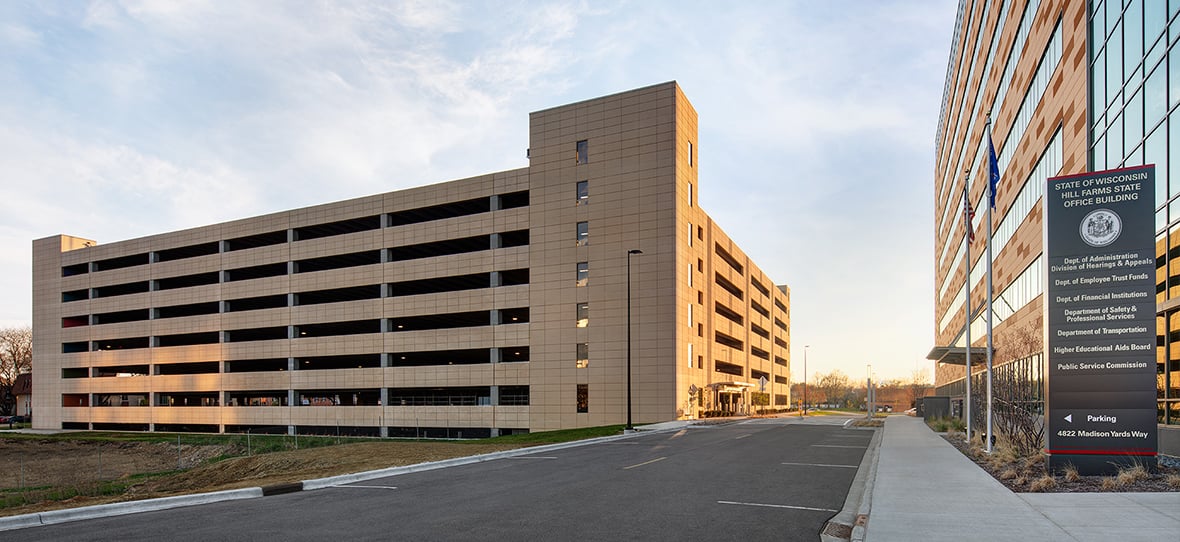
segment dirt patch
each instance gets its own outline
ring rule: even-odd
[[[246,450],[231,445],[181,445],[161,443],[59,440],[0,440],[0,495],[20,495],[41,499],[65,489],[80,494],[63,500],[52,500],[0,508],[0,516],[12,515],[120,501],[278,484],[397,466],[407,465],[519,448],[524,445],[497,443],[414,441],[369,441],[216,460],[228,456],[245,455]],[[110,487],[113,480],[118,489],[111,494],[101,495],[98,487]],[[185,468],[177,473],[179,460]]]
[[[1002,447],[996,447],[990,455],[978,444],[967,444],[964,433],[948,432],[942,436],[957,449],[1008,488],[1015,492],[1071,493],[1082,492],[1180,492],[1180,469],[1160,465],[1157,473],[1137,472],[1126,472],[1119,476],[1081,476],[1076,474],[1050,475],[1047,470],[1046,457],[1039,455],[1021,457]]]

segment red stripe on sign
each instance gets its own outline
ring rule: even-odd
[[[1145,450],[1103,450],[1081,449],[1076,450],[1064,449],[1050,450],[1046,448],[1045,452],[1051,455],[1055,454],[1070,455],[1099,455],[1132,456],[1156,456],[1159,454],[1155,451]]]

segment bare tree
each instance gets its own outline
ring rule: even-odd
[[[1042,336],[1039,322],[1033,322],[1029,325],[1021,326],[1013,325],[1008,327],[1001,333],[997,333],[996,348],[995,353],[996,357],[1005,362],[1026,357],[1042,351]]]
[[[15,379],[19,374],[31,372],[32,366],[32,330],[28,326],[13,328],[0,328],[0,413],[10,413],[15,401],[12,390]]]
[[[847,406],[847,399],[851,389],[850,381],[848,376],[838,370],[833,370],[831,373],[818,375],[817,382],[815,387],[822,392],[828,403],[839,403],[840,406]]]

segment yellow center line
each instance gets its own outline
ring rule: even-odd
[[[666,459],[666,457],[661,457],[651,460],[638,464],[622,468],[623,470],[627,470],[639,467],[660,461]]]

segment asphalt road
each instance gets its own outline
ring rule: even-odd
[[[804,425],[793,420],[768,419],[721,426],[698,427],[449,468],[408,474],[312,491],[3,532],[4,541],[43,540],[456,540],[817,540],[819,530],[841,507],[873,432],[845,428],[816,419]]]

